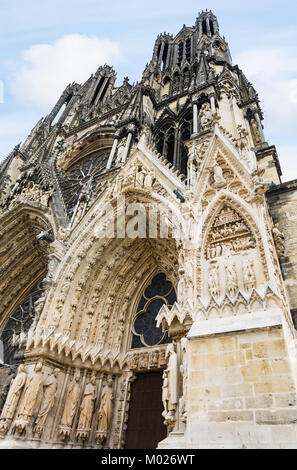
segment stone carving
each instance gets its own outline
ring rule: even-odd
[[[81,371],[77,370],[74,375],[73,379],[68,388],[66,394],[65,404],[60,426],[59,427],[59,434],[62,439],[64,439],[70,436],[72,426],[80,394],[80,389],[81,389],[79,381],[80,381],[80,372]]]
[[[26,382],[27,375],[24,371],[24,364],[21,364],[18,369],[17,377],[10,379],[10,385],[3,410],[2,411],[0,421],[0,434],[6,434],[9,428],[13,418],[23,389]]]
[[[54,368],[52,376],[51,374],[43,383],[43,388],[44,392],[41,406],[36,420],[35,433],[40,438],[44,429],[47,418],[54,404],[57,397],[57,385],[58,387],[57,377],[60,371],[58,368]]]
[[[272,229],[273,237],[275,244],[278,257],[283,257],[285,252],[285,238],[282,232],[280,231],[277,223],[275,223]]]
[[[113,381],[111,377],[107,378],[107,383],[104,387],[102,391],[99,411],[98,428],[96,435],[96,440],[102,444],[106,439],[107,434],[111,422],[112,412],[112,404],[114,399],[113,394]]]
[[[173,78],[172,87],[172,93],[174,94],[179,93],[180,85],[180,76],[177,74],[175,74]]]
[[[220,292],[219,283],[219,266],[216,264],[210,266],[208,277],[208,285],[211,296],[218,297]]]
[[[149,358],[149,365],[148,365],[150,369],[153,368],[157,368],[158,366],[159,354],[158,350],[154,350],[150,353]]]
[[[256,286],[256,280],[254,271],[253,266],[253,262],[249,259],[245,259],[243,263],[243,277],[244,287],[248,293],[249,292]]]
[[[182,386],[183,394],[179,401],[180,409],[181,420],[186,423],[187,417],[187,410],[186,406],[187,402],[187,380],[188,376],[187,371],[187,345],[188,341],[187,338],[182,338],[181,341],[181,352],[182,358],[180,367],[180,371],[182,378]]]
[[[250,169],[252,165],[252,164],[250,156],[248,149],[248,132],[242,125],[238,125],[237,127],[238,137],[236,144],[243,159],[247,164]]]
[[[193,289],[194,285],[193,278],[193,267],[191,263],[192,262],[188,260],[185,264],[185,267],[180,267],[179,270],[179,274],[180,278],[178,284],[177,290],[177,294],[178,302],[181,304],[185,303],[187,300],[191,300],[193,296]]]
[[[215,185],[218,188],[220,188],[226,185],[226,180],[223,175],[223,171],[219,164],[218,165],[217,161],[214,161],[213,174]]]
[[[207,102],[205,102],[201,107],[199,114],[200,122],[202,130],[205,130],[211,127],[214,122],[214,115],[212,114],[210,104]]]
[[[195,142],[193,142],[189,150],[188,163],[187,162],[188,174],[188,182],[189,186],[193,186],[196,182],[198,178],[198,175],[200,171],[203,157],[202,152],[199,155],[199,150],[202,146],[198,146]]]
[[[147,173],[144,180],[144,188],[148,189],[148,190],[152,188],[155,177],[155,175],[154,170],[150,169]]]
[[[164,418],[164,424],[172,428],[174,424],[176,417],[175,415],[176,413],[178,398],[178,366],[177,355],[174,349],[173,343],[167,346],[166,355],[168,362],[167,369],[163,374],[165,385],[163,382],[163,393],[162,395],[163,403],[165,402],[164,410],[162,414]]]
[[[261,145],[262,141],[261,133],[260,133],[257,122],[256,121],[253,117],[250,122],[252,134],[254,142],[254,145],[257,146]]]
[[[140,354],[138,362],[138,368],[141,369],[147,369],[148,367],[148,353],[144,353],[144,352]]]
[[[28,375],[26,383],[21,401],[20,406],[17,413],[17,417],[13,424],[13,430],[16,430],[20,435],[27,427],[32,421],[36,404],[42,385],[43,380],[42,367],[42,363],[38,362],[35,366],[34,370]]]
[[[225,206],[215,219],[208,235],[208,241],[206,249],[206,259],[211,259],[226,255],[235,254],[255,247],[256,243],[250,229],[247,224],[239,214],[234,210],[227,206]]]
[[[11,382],[15,377],[17,371],[15,367],[10,367],[8,370],[8,374],[9,374],[2,387],[1,386],[0,397],[0,413],[1,413],[7,397],[7,393],[8,394]]]
[[[162,379],[163,379],[162,390],[162,400],[164,411],[163,409],[162,415],[165,419],[166,415],[167,417],[168,411],[169,391],[168,388],[168,372],[166,368],[163,372]],[[165,425],[165,420],[164,423]]]
[[[125,150],[126,144],[127,139],[125,138],[124,137],[118,145],[117,154],[116,162],[119,163],[121,163],[122,162]]]
[[[93,412],[95,397],[96,399],[96,387],[95,385],[96,381],[96,377],[93,375],[91,378],[90,383],[86,385],[83,396],[83,399],[80,408],[80,413],[77,432],[76,433],[78,440],[85,440],[88,438],[90,430],[91,430],[90,426]]]
[[[137,354],[133,354],[132,356],[131,354],[129,361],[129,365],[131,369],[132,370],[136,370],[138,367],[138,356]]]
[[[230,264],[228,263],[226,267],[226,288],[227,292],[231,297],[235,297],[238,290],[238,283],[236,270],[234,264]]]

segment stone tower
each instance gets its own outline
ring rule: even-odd
[[[49,115],[38,122],[24,143],[15,147],[0,166],[0,230],[1,234],[0,323],[2,364],[0,379],[2,383],[0,429],[1,447],[82,448],[297,448],[296,425],[296,332],[292,318],[297,307],[296,296],[295,220],[297,212],[296,181],[281,183],[281,171],[276,149],[265,141],[262,123],[263,117],[257,93],[238,66],[233,65],[228,45],[219,32],[218,18],[210,11],[200,13],[193,27],[183,27],[175,37],[164,32],[157,37],[151,61],[146,65],[141,81],[132,86],[127,76],[120,87],[115,87],[116,74],[111,66],[103,65],[83,85],[69,84]]]

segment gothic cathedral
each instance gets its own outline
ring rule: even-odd
[[[228,43],[220,34],[217,17],[210,11],[200,13],[193,27],[184,26],[175,37],[166,33],[157,36],[151,61],[146,66],[140,82],[132,86],[126,77],[121,86],[115,87],[116,74],[111,66],[103,65],[83,85],[69,84],[49,115],[39,121],[23,144],[16,146],[0,166],[0,300],[0,448],[192,449],[207,448],[297,448],[297,336],[294,323],[297,306],[297,264],[296,253],[297,181],[281,183],[281,170],[276,148],[265,141],[258,95],[239,67],[232,64]]]

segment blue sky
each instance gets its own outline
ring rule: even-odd
[[[178,0],[128,0],[124,1],[88,0],[0,0],[0,77],[3,87],[3,101],[0,105],[0,159],[6,156],[18,142],[23,141],[37,121],[49,112],[67,84],[74,81],[81,83],[102,64],[106,62],[114,66],[117,73],[117,85],[121,84],[124,76],[129,76],[131,83],[139,81],[145,65],[151,58],[154,42],[158,33],[165,31],[176,35],[184,24],[192,26],[199,11],[210,8],[217,15],[220,26],[220,33],[225,36],[229,44],[234,64],[238,64],[258,91],[265,117],[264,130],[268,142],[277,146],[283,172],[283,182],[297,177],[297,2],[286,0],[237,1],[231,0]]]

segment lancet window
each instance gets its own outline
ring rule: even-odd
[[[41,296],[43,291],[42,286],[38,283],[30,292],[22,303],[9,317],[2,332],[0,339],[3,345],[3,360],[5,364],[13,364],[17,362],[16,353],[24,347],[24,343],[26,339],[26,334],[31,326],[35,316],[34,304]]]

